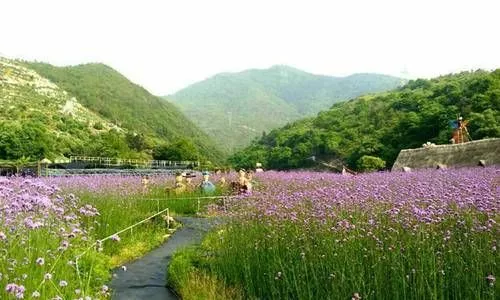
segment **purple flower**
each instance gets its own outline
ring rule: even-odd
[[[20,299],[24,298],[25,287],[22,285],[18,285],[14,283],[9,283],[11,284],[7,284],[6,289],[5,289],[7,293],[12,294],[18,299]]]
[[[17,289],[17,285],[13,283],[9,283],[11,284],[7,284],[6,289],[5,288],[6,292],[11,293],[12,293]]]
[[[61,246],[63,249],[67,249],[69,246],[70,245],[68,241],[65,240],[61,242]]]
[[[493,286],[495,283],[496,279],[494,275],[493,274],[489,274],[486,278],[490,286]]]
[[[118,242],[122,239],[116,234],[112,236],[111,239],[112,240]]]

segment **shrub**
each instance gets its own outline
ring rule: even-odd
[[[371,171],[375,171],[383,169],[386,165],[385,161],[378,157],[366,155],[363,155],[357,162],[358,169],[362,171],[367,171],[367,172]]]

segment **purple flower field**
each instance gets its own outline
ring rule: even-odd
[[[499,252],[500,167],[432,170],[409,173],[377,173],[349,176],[326,173],[300,172],[266,172],[257,174],[253,193],[228,200],[222,212],[233,220],[223,229],[209,234],[203,245],[205,270],[224,280],[227,285],[242,288],[246,297],[273,299],[347,299],[351,298],[414,299],[494,299],[498,296]],[[166,207],[177,207],[179,211],[192,211],[196,205],[192,200],[164,202],[158,208],[156,202],[140,200],[144,197],[165,197],[164,186],[173,185],[173,177],[151,177],[149,191],[145,196],[140,177],[103,175],[34,179],[0,177],[0,299],[38,298],[43,299],[61,298],[66,299],[105,298],[110,294],[105,284],[110,279],[109,267],[122,265],[114,256],[129,245],[143,245],[146,238],[149,246],[158,244],[165,233],[158,230],[163,224],[150,223],[133,233],[117,236],[91,250],[80,259],[77,273],[75,258],[100,238],[113,233]]]
[[[124,273],[127,268],[123,264],[144,254],[163,242],[168,231],[163,220],[159,218],[143,224],[132,231],[117,235],[113,234],[154,214],[168,207],[171,212],[193,214],[198,210],[197,202],[191,199],[170,199],[164,188],[174,185],[174,176],[150,176],[147,188],[143,186],[140,176],[96,175],[98,176],[81,176],[38,178],[0,177],[0,299],[33,298],[47,299],[60,298],[65,299],[106,298],[110,292],[102,286],[111,278],[111,269],[121,266]],[[98,247],[92,247],[98,239],[113,235],[109,240],[97,243]],[[146,198],[164,198],[161,202],[143,200]],[[86,253],[79,258],[77,271],[76,260],[82,253]],[[193,197],[196,193],[179,196]]]
[[[78,278],[74,268],[74,259],[81,249],[93,242],[92,228],[83,226],[82,221],[99,215],[98,211],[90,205],[81,206],[73,194],[64,195],[55,185],[46,183],[39,179],[11,178],[0,178],[0,289],[0,298],[4,299],[15,298],[47,298],[68,296],[68,291],[80,287],[82,278]]]
[[[338,174],[305,172],[267,172],[257,176],[262,186],[250,196],[234,201],[230,210],[232,214],[241,217],[265,218],[269,217],[297,222],[315,222],[326,223],[337,219],[350,212],[361,213],[374,222],[381,217],[389,217],[392,221],[407,227],[420,223],[438,223],[446,221],[448,217],[464,211],[476,211],[484,217],[476,221],[476,230],[498,230],[495,220],[500,210],[500,168],[476,169],[478,168],[441,171],[432,170],[409,173],[374,173],[355,176],[343,176]]]
[[[500,199],[500,167],[418,171],[410,173],[374,173],[351,176],[323,173],[301,172],[266,172],[257,175],[257,184],[253,194],[235,199],[228,204],[226,213],[233,218],[233,222],[218,234],[208,238],[206,251],[213,252],[213,258],[208,262],[211,272],[233,285],[242,287],[248,297],[279,299],[346,299],[356,294],[364,299],[376,298],[389,299],[469,299],[474,298],[495,299],[498,293],[494,278],[499,275]]]
[[[33,298],[50,299],[59,297],[65,299],[105,298],[109,293],[106,289],[104,293],[102,286],[108,281],[111,275],[110,269],[118,266],[147,252],[162,242],[167,231],[162,220],[145,224],[133,232],[124,233],[123,237],[115,236],[108,241],[99,243],[99,247],[92,247],[96,240],[108,236],[141,220],[172,204],[167,201],[158,203],[151,201],[143,201],[142,198],[165,197],[164,186],[173,185],[173,176],[151,177],[148,189],[145,191],[139,176],[104,176],[100,175],[44,178],[10,178],[0,177],[0,299]],[[176,201],[177,206],[183,205],[190,209],[196,209],[196,202],[185,206],[183,201]],[[76,257],[85,252],[85,256],[80,257],[77,272]],[[135,250],[122,252],[129,247]]]

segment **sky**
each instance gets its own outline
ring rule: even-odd
[[[0,0],[0,56],[47,62],[59,66],[95,62],[105,63],[156,95],[167,95],[221,72],[236,72],[253,68],[266,68],[278,64],[289,65],[311,73],[338,76],[369,72],[414,78],[428,78],[450,73],[481,68],[490,70],[500,67],[500,1],[494,0],[451,1],[445,0],[380,0],[307,1],[251,0],[247,1],[231,0],[146,0],[136,1],[72,0],[54,1]]]

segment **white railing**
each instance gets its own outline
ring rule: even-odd
[[[186,166],[191,165],[196,167],[200,165],[200,161],[180,161],[158,160],[149,160],[129,159],[125,159],[105,157],[74,156],[70,156],[70,163],[79,163],[77,162],[86,163],[98,163],[104,166],[116,166],[129,165],[149,167],[149,168],[156,167],[165,167]]]

